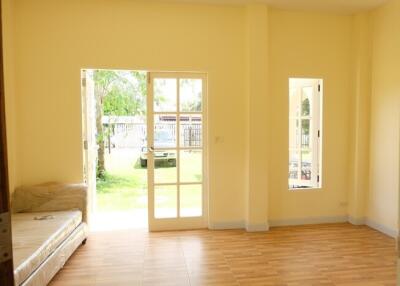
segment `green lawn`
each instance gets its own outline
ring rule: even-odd
[[[97,181],[97,210],[101,212],[114,211],[125,211],[134,209],[147,207],[147,169],[141,167],[138,161],[139,155],[138,151],[127,149],[122,150],[112,150],[112,154],[107,154],[106,159],[106,165],[107,173],[105,179]],[[182,182],[200,182],[202,173],[201,166],[201,153],[197,152],[182,151],[181,156],[181,171],[180,176]],[[198,204],[201,200],[201,185],[181,186],[181,212],[189,212],[197,211],[202,207]],[[177,192],[175,187],[162,187],[160,186],[155,188],[155,207],[162,213],[167,213],[176,208],[176,198]],[[155,167],[155,183],[176,183],[177,177],[177,171],[176,167],[168,166],[162,162]]]

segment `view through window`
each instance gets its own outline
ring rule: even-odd
[[[322,176],[321,171],[321,159],[322,149],[321,147],[322,139],[322,79],[289,78],[289,170],[288,179],[289,189],[320,188]]]

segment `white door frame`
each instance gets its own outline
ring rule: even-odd
[[[154,115],[159,113],[177,115],[176,126],[176,148],[168,148],[175,149],[177,153],[176,163],[177,167],[177,205],[178,211],[177,218],[155,218],[154,197],[154,190],[155,186],[154,177],[154,159],[153,152],[148,152],[147,160],[148,176],[148,222],[150,231],[175,230],[204,228],[208,227],[208,155],[207,102],[207,75],[203,73],[173,72],[148,72],[147,89],[147,150],[154,150]],[[185,185],[179,181],[179,151],[181,150],[179,132],[180,114],[198,114],[202,113],[202,137],[203,167],[202,183],[202,217],[179,217],[179,186]],[[153,109],[153,86],[154,78],[173,78],[177,79],[177,108],[176,112],[163,112],[155,113]],[[190,79],[202,79],[202,112],[179,112],[179,78]]]
[[[87,215],[90,223],[91,214],[94,212],[96,204],[96,169],[97,147],[95,131],[96,129],[95,108],[96,102],[94,91],[93,70],[89,69],[81,69],[81,88],[82,110],[82,122],[83,144],[84,155],[83,158],[84,163],[83,166],[83,173],[84,181],[87,186],[88,190],[87,198],[88,202],[88,210]]]

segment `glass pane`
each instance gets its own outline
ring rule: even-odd
[[[184,185],[180,187],[180,217],[191,217],[202,216],[202,185]]]
[[[176,120],[177,120],[175,115],[154,115],[154,148],[172,148],[176,147]]]
[[[298,148],[299,146],[299,137],[300,131],[299,124],[299,120],[294,119],[290,119],[289,122],[289,148]]]
[[[177,218],[177,186],[155,186],[154,191],[154,200],[155,198],[154,207],[154,214],[155,218]]]
[[[202,79],[180,79],[180,111],[185,112],[200,112],[202,109]]]
[[[313,87],[303,87],[302,90],[302,101],[301,112],[302,116],[310,116],[311,114],[311,103],[313,91]]]
[[[304,180],[311,180],[312,164],[311,165],[312,159],[312,155],[311,151],[302,151],[302,158],[301,175],[301,179]]]
[[[180,115],[180,147],[202,147],[202,115]]]
[[[310,146],[310,119],[304,119],[300,122],[302,122],[302,126],[301,131],[302,129],[301,140],[301,144],[302,148],[309,148]]]
[[[202,150],[181,150],[180,153],[180,181],[188,183],[189,182],[202,182]]]
[[[298,172],[299,160],[298,151],[296,150],[293,150],[289,151],[289,179],[298,179]]]
[[[300,115],[299,98],[298,93],[296,88],[290,88],[289,93],[289,116],[291,117],[295,117]]]
[[[177,183],[177,170],[176,166],[177,160],[177,156],[176,150],[154,150],[154,181],[156,184],[165,183]]]
[[[177,96],[177,83],[176,79],[155,78],[153,82],[154,90],[153,89],[154,95],[153,94],[154,108],[154,112],[174,112],[178,109],[176,108]]]

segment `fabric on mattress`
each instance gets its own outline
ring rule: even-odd
[[[68,259],[81,244],[83,240],[87,237],[88,231],[87,225],[83,223],[78,226],[68,238],[47,258],[45,262],[40,265],[38,269],[31,275],[29,277],[21,286],[41,286],[47,285],[56,274],[64,265]]]
[[[81,211],[61,211],[55,212],[18,213],[12,215],[12,231],[14,266],[15,285],[19,285],[27,279],[31,273],[35,271],[46,259],[74,230],[82,222],[82,215]]]
[[[83,222],[87,222],[87,186],[83,184],[72,184],[50,183],[43,184],[32,186],[22,186],[17,188],[13,193],[11,203],[13,213],[44,212],[57,211],[82,210],[82,218]]]

